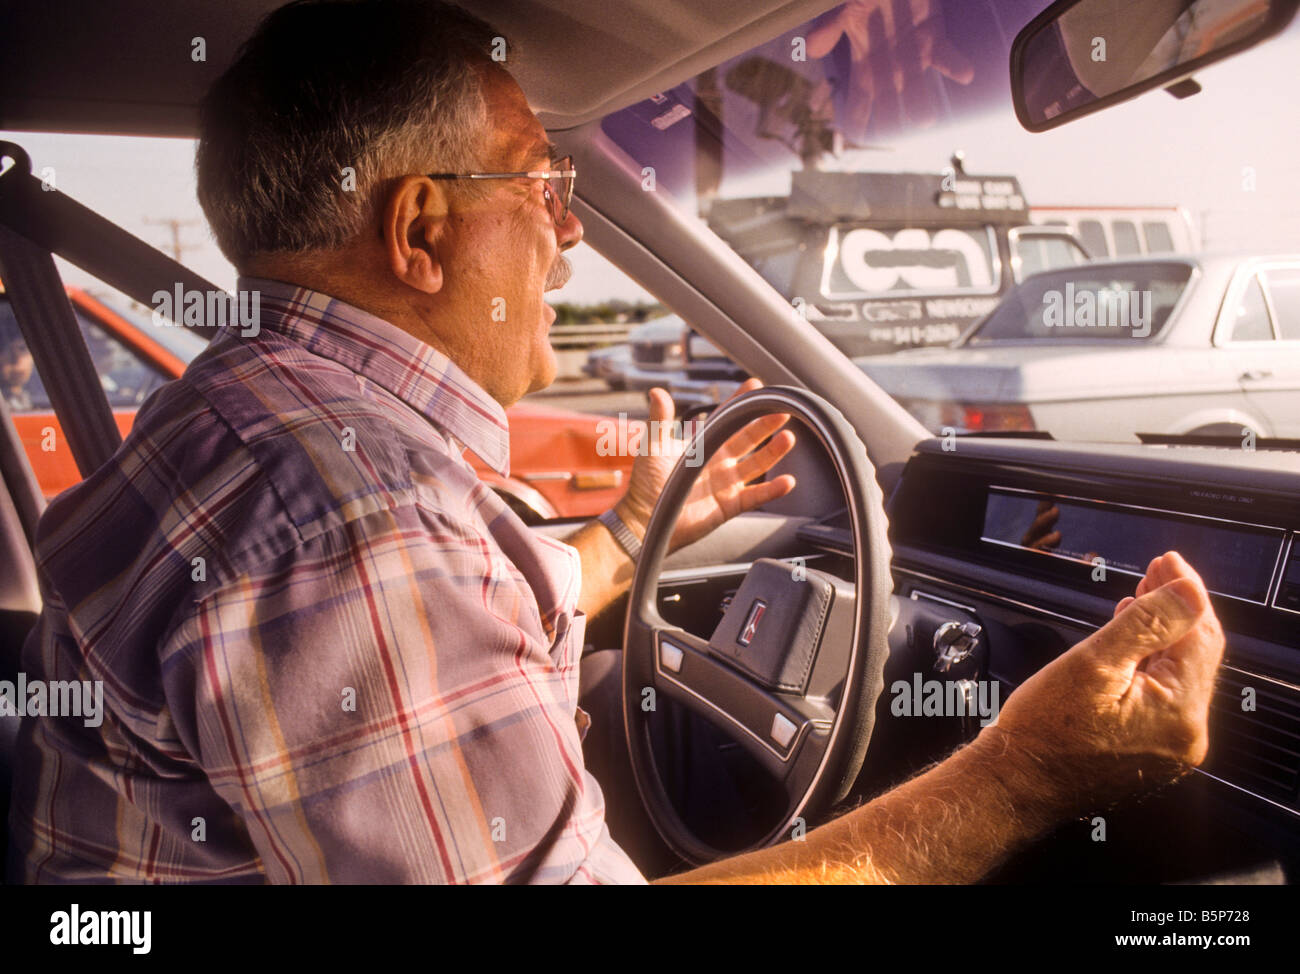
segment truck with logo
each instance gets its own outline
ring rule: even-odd
[[[890,353],[902,349],[949,344],[995,307],[1004,293],[1030,273],[1087,262],[1088,253],[1067,227],[1033,224],[1024,193],[1016,176],[966,174],[955,157],[953,166],[942,173],[839,172],[811,170],[793,172],[790,196],[713,200],[706,216],[711,229],[740,254],[809,321],[849,357]],[[685,341],[686,369],[669,387],[680,407],[714,401],[725,396],[744,375],[714,346],[696,334]]]

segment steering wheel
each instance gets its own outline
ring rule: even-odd
[[[719,850],[696,834],[680,817],[664,783],[674,780],[673,769],[659,765],[652,742],[651,725],[660,695],[707,719],[748,752],[779,783],[784,809],[772,830],[747,848],[760,848],[795,833],[801,820],[846,797],[861,769],[883,685],[890,621],[890,552],[881,492],[865,447],[847,420],[826,400],[806,390],[777,386],[756,390],[721,405],[697,435],[700,442],[680,459],[667,481],[648,526],[632,584],[624,635],[623,710],[632,771],[646,811],[666,844],[686,860],[700,865],[743,850]],[[783,412],[814,436],[831,459],[846,501],[854,548],[853,583],[802,564],[765,559],[754,561],[712,637],[706,641],[666,622],[656,609],[659,574],[676,522],[698,472],[732,435],[756,418]]]

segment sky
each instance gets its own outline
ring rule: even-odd
[[[1181,205],[1189,211],[1209,249],[1300,250],[1300,114],[1294,102],[1294,85],[1300,60],[1300,20],[1280,36],[1251,51],[1198,73],[1204,91],[1178,103],[1162,91],[1150,92],[1133,101],[1040,135],[1022,130],[1007,106],[965,124],[933,129],[891,143],[887,150],[844,158],[842,167],[902,171],[938,171],[957,147],[965,150],[968,172],[1017,174],[1032,205]],[[180,220],[181,260],[222,287],[234,287],[234,272],[212,241],[194,195],[192,140],[3,132],[0,136],[25,146],[38,175],[52,167],[58,188],[156,246],[170,250],[173,231],[157,221]],[[554,301],[593,303],[614,297],[632,301],[654,299],[585,243],[569,253],[576,270],[570,284],[550,297]],[[776,176],[723,184],[723,196],[786,192],[788,172]],[[67,283],[89,284],[86,274],[61,262]]]
[[[992,115],[942,133],[926,133],[897,144],[891,153],[874,153],[876,166],[887,155],[890,169],[933,168],[935,158],[946,159],[954,148],[965,147],[968,171],[1018,174],[1030,205],[1177,205],[1185,207],[1201,229],[1206,249],[1300,250],[1300,114],[1295,101],[1295,85],[1300,68],[1300,20],[1280,36],[1252,50],[1197,73],[1203,92],[1180,101],[1160,89],[1045,133],[1027,133],[1009,113]]]
[[[1251,50],[1196,73],[1203,91],[1180,102],[1160,89],[1042,134],[1024,131],[1007,103],[964,124],[936,127],[888,143],[884,151],[848,153],[836,168],[888,171],[939,171],[957,148],[964,149],[967,172],[1017,175],[1030,205],[1183,206],[1202,230],[1205,248],[1300,252],[1300,113],[1293,94],[1300,69],[1300,17],[1283,34]],[[788,172],[774,178],[759,177],[722,184],[723,196],[783,194],[789,191]],[[1253,172],[1253,188],[1247,188],[1247,169]]]

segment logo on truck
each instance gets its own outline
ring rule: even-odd
[[[902,292],[917,291],[929,294],[958,291],[988,291],[995,287],[989,232],[983,227],[968,229],[945,228],[932,232],[923,228],[904,228],[892,233],[864,227],[845,230],[837,227],[832,229],[827,265],[828,272],[823,291],[829,297],[878,295],[888,297]]]

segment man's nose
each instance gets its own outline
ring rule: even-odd
[[[582,241],[583,233],[583,225],[571,208],[564,221],[557,226],[557,239],[560,251],[570,249]]]

